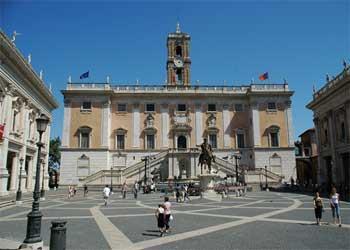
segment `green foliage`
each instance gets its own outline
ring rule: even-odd
[[[55,169],[59,168],[60,165],[61,153],[60,151],[61,141],[59,137],[57,137],[55,138],[50,140],[49,160],[49,168],[53,168]]]

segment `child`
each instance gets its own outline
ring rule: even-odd
[[[165,226],[165,215],[164,210],[165,212],[164,205],[159,204],[158,207],[158,208],[155,213],[157,219],[157,223],[160,233],[160,237],[162,237],[164,236]]]
[[[316,192],[315,196],[313,200],[314,206],[315,215],[316,219],[316,224],[319,225],[320,225],[322,217],[323,207],[323,203],[321,198],[319,194],[319,192]]]

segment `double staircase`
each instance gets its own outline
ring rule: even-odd
[[[160,168],[162,163],[167,159],[170,151],[168,149],[157,154],[149,156],[146,162],[142,161],[136,163],[128,167],[124,168],[108,170],[101,170],[84,178],[80,179],[80,186],[88,185],[90,190],[90,186],[102,188],[107,183],[113,182],[113,187],[116,187],[120,185],[126,180],[127,183],[133,183],[133,182],[144,178],[145,168],[147,173],[151,173],[156,168]],[[244,170],[242,166],[238,166],[238,176],[244,174],[245,182],[251,184],[258,184],[268,182],[270,186],[275,184],[277,185],[281,183],[283,176],[262,168],[256,168],[253,170]],[[232,163],[223,159],[216,157],[213,167],[222,178],[228,175],[236,176],[236,166]]]

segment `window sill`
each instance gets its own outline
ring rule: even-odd
[[[144,111],[145,114],[156,114],[156,111]]]
[[[268,110],[270,109],[266,110],[266,113],[273,114],[277,114],[277,110]]]
[[[206,111],[207,114],[215,114],[219,111]]]
[[[93,110],[82,110],[81,108],[80,113],[88,114],[93,112],[91,111]]]

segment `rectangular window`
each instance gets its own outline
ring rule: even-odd
[[[215,112],[216,110],[216,104],[208,104],[208,112]]]
[[[146,104],[146,112],[154,112],[155,110],[155,104]]]
[[[126,112],[127,110],[127,105],[125,104],[118,104],[117,107],[117,111],[120,112]]]
[[[117,149],[125,149],[125,135],[121,134],[118,134],[117,137]]]
[[[278,132],[272,132],[271,134],[270,132],[271,142],[271,146],[274,147],[279,147],[279,143]]]
[[[92,108],[91,102],[83,102],[81,108],[81,110],[86,111],[91,111],[91,106]]]
[[[245,147],[244,134],[242,133],[238,133],[237,136],[237,148],[243,148]]]
[[[274,102],[268,102],[268,110],[276,111],[274,110],[278,109],[276,107],[276,103]]]
[[[18,113],[15,109],[13,112],[13,119],[12,123],[13,121],[12,127],[12,131],[15,131],[17,126],[16,122],[17,124],[17,119]]]
[[[243,110],[243,104],[235,104],[235,111],[238,112],[242,112]]]
[[[83,148],[89,148],[89,138],[90,136],[88,132],[81,132],[80,147]]]
[[[178,104],[177,106],[177,110],[180,111],[186,111],[186,104]]]
[[[209,134],[209,144],[210,144],[212,148],[217,148],[217,135],[215,134]]]
[[[154,149],[155,147],[154,135],[152,133],[151,135],[147,135],[146,140],[147,145],[147,149]]]
[[[304,148],[304,155],[306,156],[310,156],[310,149],[308,148]]]
[[[346,133],[345,124],[343,121],[341,124],[341,139],[344,140],[346,139]]]

